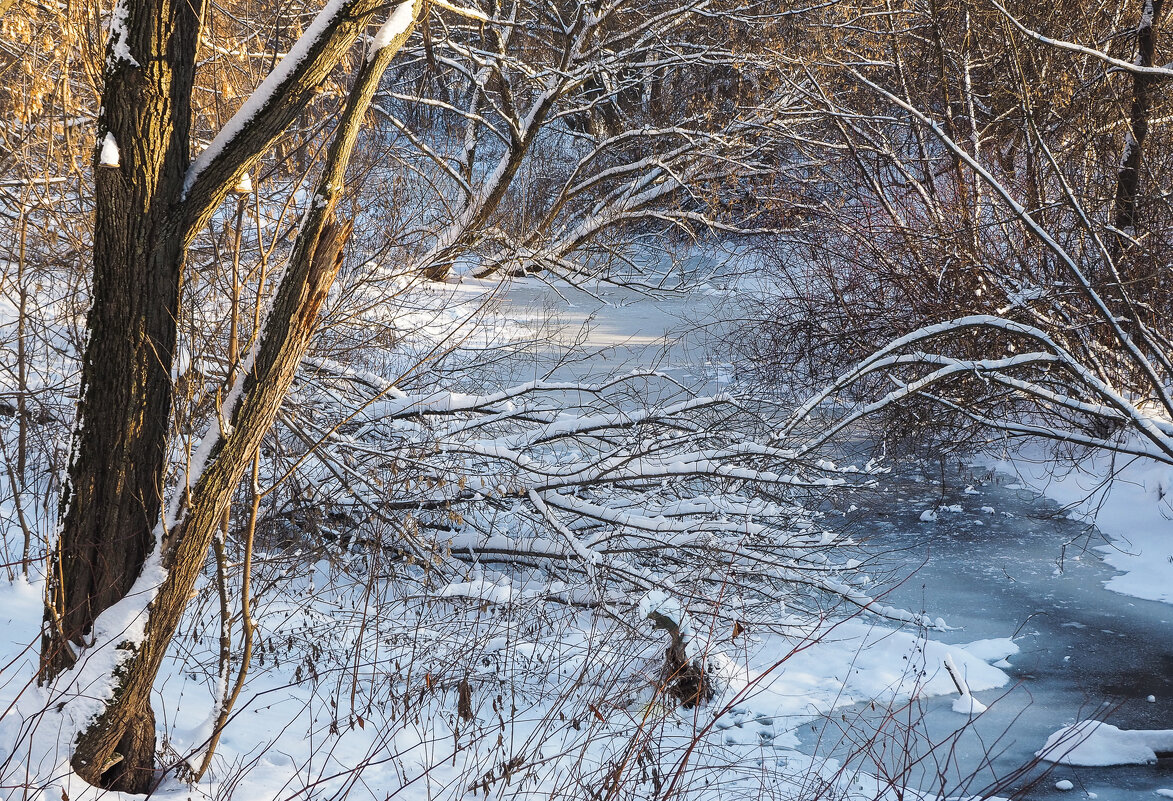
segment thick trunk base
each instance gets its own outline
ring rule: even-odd
[[[136,714],[128,718],[99,720],[80,739],[71,764],[77,774],[86,781],[101,788],[136,794],[145,794],[153,789],[155,782],[155,760],[156,740],[155,717],[149,704],[143,704]]]

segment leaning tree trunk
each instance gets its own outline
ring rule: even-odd
[[[240,176],[287,129],[386,3],[382,0],[346,0],[249,118],[231,131],[196,175],[189,159],[191,100],[203,0],[121,0],[110,27],[98,130],[99,152],[109,135],[120,158],[95,158],[94,282],[78,409],[66,488],[61,501],[61,530],[50,561],[39,679],[46,683],[76,663],[98,616],[128,593],[154,545],[153,530],[160,521],[165,461],[172,408],[171,364],[176,340],[180,283],[185,250]]]
[[[229,508],[234,491],[272,423],[310,340],[321,305],[341,263],[342,251],[351,226],[337,226],[322,218],[316,230],[304,233],[266,325],[265,334],[250,371],[240,379],[243,384],[242,400],[232,416],[231,434],[220,444],[214,460],[188,491],[189,505],[180,520],[165,534],[162,546],[166,576],[149,606],[145,638],[138,645],[126,644],[131,656],[119,667],[120,681],[116,694],[100,717],[79,738],[72,762],[75,772],[92,783],[129,792],[148,792],[154,768],[155,730],[150,698],[155,678],[202,567],[213,537]]]
[[[182,493],[183,506],[169,529],[144,515],[143,521],[152,524],[129,566],[138,560],[131,581],[138,575],[158,531],[164,575],[147,608],[144,634],[140,640],[118,643],[123,657],[116,671],[114,692],[103,710],[79,736],[71,763],[76,773],[94,785],[131,792],[148,792],[154,771],[155,731],[150,701],[153,684],[204,563],[214,535],[230,506],[232,495],[271,426],[312,338],[320,309],[338,271],[351,225],[334,223],[334,210],[358,132],[383,72],[411,32],[411,21],[417,17],[423,0],[408,0],[395,9],[411,11],[402,29],[389,43],[363,61],[327,155],[315,202],[302,224],[295,247],[255,346],[243,365],[219,418],[229,424],[216,436],[217,422],[205,437],[216,437],[199,474],[192,474],[176,492]],[[152,504],[157,516],[161,507],[157,485]],[[112,603],[126,594],[129,582],[118,596],[111,592]],[[60,549],[67,546],[64,533]]]

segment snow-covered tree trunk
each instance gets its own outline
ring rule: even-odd
[[[171,418],[171,362],[174,349],[183,241],[178,209],[188,158],[190,99],[201,4],[124,0],[115,9],[108,49],[96,172],[93,301],[88,320],[88,346],[84,355],[77,424],[66,492],[61,500],[64,520],[51,563],[41,660],[43,679],[47,680],[73,666],[99,615],[129,593],[155,543],[152,534],[159,516],[166,445]],[[155,736],[148,696],[129,705],[107,754],[89,756],[79,750],[78,772],[96,784],[107,771],[122,788],[142,791],[151,777]],[[118,764],[114,752],[127,756]]]

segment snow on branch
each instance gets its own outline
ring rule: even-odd
[[[367,57],[368,62],[373,61],[380,51],[391,44],[396,38],[407,32],[414,21],[414,3],[410,0],[403,0],[394,9],[387,20],[381,27],[372,41]]]
[[[129,34],[127,28],[127,23],[129,12],[127,0],[118,0],[112,13],[108,39],[109,67],[113,68],[120,62],[136,67],[140,66],[139,62],[132,56],[129,46]]]
[[[844,544],[820,522],[824,515],[804,502],[837,490],[871,485],[877,466],[838,466],[826,459],[797,459],[796,451],[767,441],[760,415],[777,413],[732,395],[693,396],[655,373],[628,374],[599,384],[536,381],[481,396],[436,392],[386,397],[375,380],[348,380],[345,370],[334,368],[301,380],[299,407],[321,392],[336,411],[334,426],[300,413],[282,419],[303,443],[318,443],[297,470],[299,485],[313,488],[313,498],[331,498],[336,513],[352,520],[408,521],[412,552],[436,548],[441,562],[503,563],[571,573],[582,581],[574,595],[581,604],[620,599],[655,585],[659,575],[669,575],[699,598],[717,589],[701,590],[716,581],[766,601],[792,591],[815,592],[900,622],[918,622],[917,616],[881,606],[839,576],[857,563],[823,554]],[[639,409],[615,410],[613,397],[624,388],[644,396],[652,385],[674,389],[675,396]],[[757,426],[762,439],[744,435]]]
[[[1035,754],[1042,759],[1059,764],[1081,766],[1154,765],[1159,757],[1173,755],[1173,730],[1124,730],[1100,720],[1084,720],[1056,731],[1048,737],[1042,749]]]
[[[943,404],[996,428],[1024,436],[1041,436],[1093,446],[1110,446],[1108,441],[1050,425],[1001,420],[975,410],[967,399],[951,400],[941,394],[946,381],[975,379],[1006,388],[1050,412],[1082,415],[1118,426],[1124,425],[1141,436],[1143,445],[1127,445],[1125,450],[1173,464],[1173,422],[1154,415],[1084,365],[1043,330],[1024,323],[986,315],[973,315],[919,329],[892,341],[838,377],[798,408],[775,436],[790,441],[798,427],[814,410],[851,386],[873,375],[885,376],[897,386],[873,401],[857,406],[804,444],[803,449],[816,448],[861,419],[913,397],[927,398]],[[1043,349],[989,358],[958,358],[931,348],[971,335],[976,329],[1024,340]],[[900,368],[923,367],[928,371],[913,378],[899,378]],[[1037,378],[1031,378],[1027,370],[1036,370]]]
[[[478,9],[473,8],[453,3],[448,0],[432,0],[434,6],[441,9],[451,12],[460,16],[484,22],[490,21],[488,15]]]
[[[383,0],[329,0],[291,49],[223,127],[204,151],[194,158],[185,176],[183,197],[186,202],[184,236],[193,236],[238,179],[300,113],[359,36],[364,33],[378,11],[385,7]],[[382,53],[389,45],[402,46],[422,5],[422,0],[401,0],[383,27],[372,54]],[[326,191],[334,192],[338,187],[330,185]]]
[[[1143,375],[1148,387],[1167,415],[1173,416],[1173,398],[1167,382],[1158,373],[1157,365],[1165,363],[1166,356],[1158,353],[1155,362],[1146,355],[1140,344],[1154,345],[1141,325],[1141,344],[1126,329],[1122,319],[1115,314],[1093,284],[1084,266],[1017,200],[1006,186],[992,175],[975,157],[953,139],[937,121],[905,100],[871,80],[853,67],[851,71],[856,80],[904,111],[921,124],[927,127],[939,141],[989,187],[1027,231],[1055,255],[1091,307],[1097,320],[1107,326],[1124,358]],[[1106,264],[1117,284],[1122,280],[1110,259]],[[1142,425],[1149,437],[1148,425]],[[1157,343],[1155,350],[1161,350]]]
[[[994,6],[1021,32],[1030,38],[1043,44],[1071,52],[1092,57],[1112,66],[1130,73],[1150,76],[1165,79],[1173,78],[1173,68],[1146,66],[1137,63],[1115,58],[1099,50],[1076,43],[1050,38],[1025,26],[1000,4],[994,1]]]
[[[192,160],[184,181],[185,196],[202,172],[223,152],[228,144],[239,137],[247,124],[251,122],[266,105],[270,104],[291,80],[299,66],[305,61],[311,50],[319,45],[354,0],[329,0],[287,53],[224,125],[210,144]]]

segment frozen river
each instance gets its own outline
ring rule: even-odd
[[[915,712],[923,723],[904,749],[924,757],[910,774],[924,789],[941,789],[940,773],[951,790],[978,794],[1027,764],[1052,732],[1077,720],[1103,716],[1121,728],[1173,728],[1173,606],[1128,597],[1105,590],[1102,583],[1114,574],[1093,548],[1104,543],[1097,531],[1056,514],[1056,507],[1008,478],[981,470],[946,470],[944,489],[935,465],[925,476],[913,467],[885,482],[885,490],[862,501],[850,524],[854,535],[887,554],[889,564],[909,578],[891,591],[886,602],[945,618],[955,630],[931,635],[947,643],[965,643],[984,638],[1013,638],[1020,651],[1002,666],[1012,681],[1006,688],[976,694],[990,709],[972,723],[951,709],[955,696],[921,699]],[[708,335],[695,324],[711,319],[726,296],[719,284],[703,292],[652,297],[632,290],[606,288],[585,292],[559,287],[558,293],[534,279],[514,283],[503,299],[503,315],[538,328],[552,316],[562,325],[517,380],[549,374],[561,379],[597,377],[608,371],[655,367],[686,384],[712,388],[731,378],[728,367],[706,347]],[[1043,765],[1008,783],[998,794],[1025,798],[1090,797],[1123,801],[1158,798],[1154,790],[1173,787],[1173,760],[1163,760],[1154,767],[1077,768]],[[824,724],[801,728],[805,750],[846,757],[840,730],[850,728],[854,737],[874,724],[884,711],[862,706],[838,710]],[[575,342],[593,354],[554,368],[564,350]],[[941,513],[936,522],[921,522],[922,510],[959,505],[961,512]],[[888,772],[902,770],[895,758],[882,766],[866,762],[863,767]],[[1058,791],[1053,785],[1064,778],[1076,786],[1073,792]]]
[[[1013,682],[1007,688],[976,694],[990,709],[963,732],[952,755],[943,748],[924,762],[931,773],[941,766],[954,779],[976,773],[969,790],[974,793],[1028,763],[1052,731],[1077,720],[1101,716],[1123,729],[1167,729],[1173,722],[1173,606],[1132,598],[1103,589],[1103,582],[1115,574],[1090,547],[1104,544],[1099,534],[1085,525],[1056,515],[1057,507],[1018,485],[1012,478],[980,471],[962,474],[947,470],[945,495],[936,479],[916,475],[896,483],[858,511],[855,530],[874,547],[893,551],[893,557],[918,570],[888,596],[893,603],[943,616],[958,630],[932,635],[945,642],[963,643],[983,638],[1012,637],[1020,649],[1004,668]],[[1095,795],[1103,799],[1154,799],[1156,789],[1173,788],[1173,760],[1161,760],[1156,767],[1075,768],[1055,765],[1045,779],[1033,784],[1041,769],[1013,782],[1002,794],[1017,790],[1027,799]],[[950,708],[955,696],[923,699],[924,734],[918,745],[927,750],[928,741],[945,742],[967,722]],[[806,746],[839,754],[835,724],[828,723],[818,731],[804,730]],[[940,514],[937,522],[921,522],[920,511],[942,505],[961,506],[962,512]],[[873,715],[862,707],[846,711],[848,720],[866,726]],[[1075,785],[1076,793],[1063,793],[1052,786],[1064,778]],[[987,749],[996,755],[984,765]],[[840,709],[833,719],[843,725]]]
[[[728,379],[709,351],[709,340],[719,330],[722,305],[732,297],[719,278],[702,282],[686,291],[645,291],[610,285],[594,285],[580,290],[560,283],[555,287],[534,278],[513,281],[499,299],[498,312],[506,318],[521,323],[538,340],[526,346],[525,359],[514,363],[510,379],[521,381],[549,376],[561,380],[592,380],[617,372],[656,369],[687,385],[713,389],[715,379]],[[468,287],[477,292],[478,282]]]

